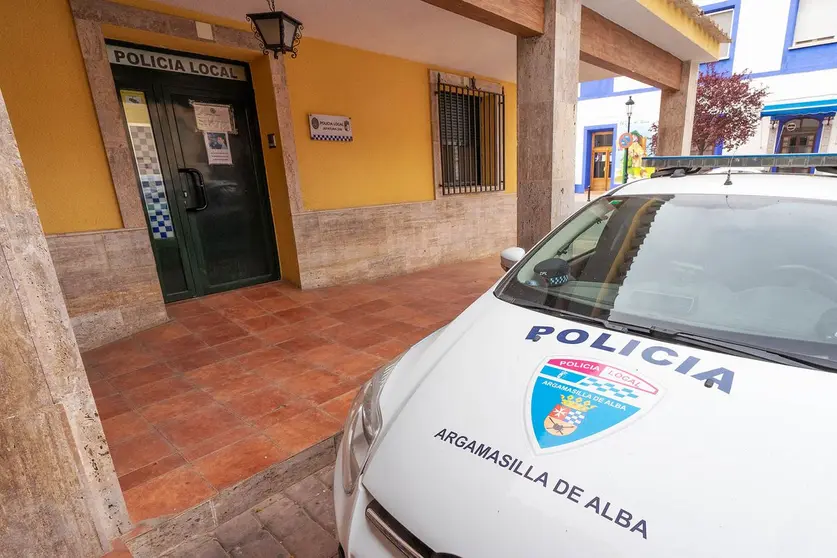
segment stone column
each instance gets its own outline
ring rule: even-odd
[[[5,103],[0,93],[0,550],[3,556],[51,557],[58,556],[97,556],[131,526],[55,272],[14,136]]]
[[[518,244],[528,250],[569,214],[574,204],[576,109],[578,92],[581,4],[580,0],[545,0],[544,34],[537,37],[517,39],[518,168],[517,230]]]
[[[101,131],[124,228],[146,228],[144,210],[138,186],[133,153],[128,134],[123,123],[122,110],[107,55],[106,46],[100,22],[75,18],[76,30],[87,74],[96,113]]]
[[[663,89],[661,95],[657,151],[657,155],[665,156],[690,155],[699,63],[685,60],[682,64],[680,88],[678,91]]]
[[[302,201],[299,167],[291,111],[291,105],[287,83],[287,75],[284,63],[284,57],[277,58],[267,55],[268,59],[272,82],[279,130],[279,138],[281,146],[291,214],[297,214],[305,211]]]

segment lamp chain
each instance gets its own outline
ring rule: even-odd
[[[271,12],[272,11],[275,12],[275,0],[266,0],[269,8]]]

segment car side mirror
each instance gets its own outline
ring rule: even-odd
[[[525,254],[525,249],[518,247],[511,247],[502,251],[500,255],[500,263],[503,270],[507,271],[523,258]]]

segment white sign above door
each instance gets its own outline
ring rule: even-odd
[[[240,81],[247,81],[246,67],[239,65],[220,62],[199,58],[195,58],[108,44],[107,51],[110,63],[135,67],[208,77]]]

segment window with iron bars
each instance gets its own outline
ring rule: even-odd
[[[446,84],[440,80],[437,84],[441,170],[441,190],[443,195],[499,191],[505,190],[505,125],[504,92],[496,93],[468,87]]]

